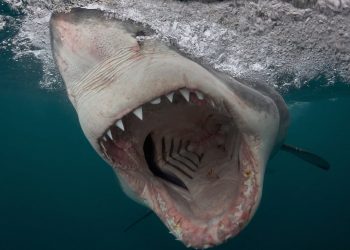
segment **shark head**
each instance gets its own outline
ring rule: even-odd
[[[66,86],[68,96],[77,112],[84,134],[98,154],[113,168],[126,195],[152,209],[173,234],[187,246],[205,248],[217,245],[238,234],[254,215],[260,200],[266,163],[274,149],[283,141],[288,125],[288,112],[281,96],[263,84],[246,84],[204,67],[154,39],[147,39],[152,33],[147,27],[128,21],[121,21],[109,18],[100,10],[74,9],[67,13],[54,13],[50,22],[52,49],[55,60]]]

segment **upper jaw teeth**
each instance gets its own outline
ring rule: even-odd
[[[200,92],[199,91],[195,91],[196,95],[199,100],[203,100],[204,99],[204,95]]]
[[[174,92],[171,93],[166,95],[166,96],[171,103],[172,103],[174,94]]]
[[[183,88],[185,89],[180,89],[179,91],[183,97],[187,102],[190,102],[191,93],[195,94],[198,100],[203,100],[205,99],[203,94],[199,91],[191,91],[187,89]],[[142,106],[141,106],[132,111],[132,112],[136,117],[142,121],[144,117],[143,116],[143,110]],[[115,126],[121,130],[125,132],[125,128],[123,123],[122,118],[115,122]],[[110,129],[108,129],[108,131],[103,135],[102,140],[107,142],[107,138],[109,138],[113,141],[113,137]],[[165,95],[166,97],[169,101],[171,104],[173,101],[175,92],[172,92]],[[154,105],[162,103],[161,102],[161,97],[159,97],[149,102]]]
[[[122,130],[125,131],[125,129],[121,118],[120,121],[119,119],[116,123],[116,126]]]
[[[161,103],[161,99],[159,97],[151,101],[152,104],[157,104]]]
[[[185,89],[181,89],[180,92],[183,96],[188,103],[190,100],[190,94],[189,90]]]
[[[143,118],[142,107],[138,107],[140,108],[135,109],[133,112],[135,116],[137,116],[141,121]]]
[[[107,133],[108,137],[112,140],[113,140],[112,133],[111,135],[111,130],[108,130]]]

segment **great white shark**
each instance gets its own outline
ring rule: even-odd
[[[51,39],[53,55],[66,87],[68,96],[76,111],[84,134],[98,154],[113,168],[125,193],[133,199],[148,207],[159,217],[172,233],[188,247],[205,248],[217,245],[238,234],[252,218],[260,202],[266,165],[272,154],[280,148],[296,153],[304,151],[283,144],[289,123],[289,113],[283,98],[273,89],[262,83],[245,83],[201,65],[159,41],[147,38],[148,28],[130,21],[123,21],[107,18],[101,10],[72,9],[69,13],[53,13],[50,22]]]

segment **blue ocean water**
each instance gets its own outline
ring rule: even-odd
[[[41,63],[32,57],[23,58],[15,62],[9,49],[1,51],[0,58],[0,149],[0,250],[13,250],[82,249],[86,250],[139,249],[185,249],[183,245],[175,239],[155,216],[149,217],[125,234],[123,230],[128,224],[144,214],[146,209],[133,202],[122,193],[112,169],[98,157],[88,143],[81,130],[74,110],[62,89],[52,91],[40,88],[39,83],[41,76]],[[349,163],[350,147],[350,86],[338,81],[331,86],[325,85],[325,80],[321,77],[303,88],[289,91],[283,94],[289,105],[292,119],[287,142],[310,150],[326,158],[331,164],[331,171],[325,172],[286,153],[280,152],[269,162],[265,178],[263,195],[260,207],[252,221],[240,235],[215,249],[270,250],[276,249],[295,250],[350,250],[350,167]],[[0,33],[0,40],[9,34]]]

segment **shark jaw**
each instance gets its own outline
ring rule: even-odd
[[[98,140],[100,150],[105,158],[116,171],[126,192],[152,209],[161,219],[175,237],[189,247],[206,248],[217,245],[237,234],[247,223],[254,213],[260,194],[261,167],[258,162],[230,113],[225,103],[221,103],[197,90],[183,88],[166,94],[146,103],[112,123]]]
[[[66,86],[68,95],[78,115],[80,123],[86,137],[94,148],[114,169],[126,194],[154,211],[174,235],[186,245],[196,248],[205,248],[217,245],[234,236],[250,221],[259,203],[266,163],[274,147],[283,136],[284,131],[280,116],[284,103],[278,94],[259,85],[252,88],[216,72],[205,68],[155,40],[138,41],[137,34],[148,35],[144,27],[130,22],[123,22],[104,17],[103,12],[95,10],[74,9],[68,13],[57,13],[52,16],[50,25],[53,54]]]

